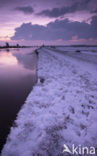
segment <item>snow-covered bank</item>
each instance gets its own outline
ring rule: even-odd
[[[92,146],[97,147],[97,66],[89,62],[86,62],[70,56],[57,53],[53,51],[49,50],[45,48],[39,49],[38,73],[39,80],[37,84],[32,91],[28,97],[24,105],[18,114],[17,120],[15,122],[14,127],[12,127],[6,143],[2,151],[2,156],[60,156],[62,155],[66,156],[66,153],[62,154],[63,150],[63,145],[65,144],[71,147],[72,144],[79,145],[88,146]]]

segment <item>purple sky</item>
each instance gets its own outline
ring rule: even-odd
[[[53,44],[97,44],[97,0],[21,0],[23,1],[17,0],[0,0],[0,31],[0,42],[1,44],[7,41],[11,42],[12,44],[16,43],[29,44],[29,45],[42,43]]]

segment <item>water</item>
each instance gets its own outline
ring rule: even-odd
[[[29,48],[25,49],[16,49],[4,50],[0,50],[0,152],[5,142],[11,126],[16,117],[16,115],[23,104],[27,96],[31,90],[36,81],[37,77],[36,75],[36,71],[37,57],[35,53],[34,52],[35,49]]]

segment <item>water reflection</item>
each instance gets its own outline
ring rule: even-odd
[[[0,65],[17,65],[18,63],[18,61],[16,57],[15,56],[14,57],[12,53],[2,52],[0,52]]]
[[[0,51],[0,148],[1,150],[2,146],[4,143],[9,132],[10,126],[11,126],[13,121],[16,117],[16,115],[19,110],[21,106],[24,102],[27,96],[31,90],[33,86],[36,81],[36,71],[37,57],[35,53],[33,53],[34,49],[30,49],[22,49],[20,50],[12,49],[8,52],[5,50]]]

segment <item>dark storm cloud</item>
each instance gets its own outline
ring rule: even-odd
[[[97,13],[97,9],[93,10],[95,11],[91,11],[91,13]]]
[[[25,6],[23,7],[16,7],[15,10],[23,12],[25,14],[31,14],[35,11],[34,10],[31,6]]]
[[[20,0],[0,0],[0,8],[3,7],[7,6],[9,8],[11,6],[13,6],[17,4],[18,2],[20,4],[21,3]]]
[[[90,0],[86,0],[82,1],[78,0],[80,1],[74,3],[70,6],[59,8],[54,8],[51,10],[47,9],[42,11],[36,14],[38,15],[42,15],[50,17],[58,17],[68,13],[73,13],[77,11],[79,11],[86,10],[88,6],[88,3],[92,1]]]
[[[14,36],[10,39],[14,40],[18,40],[22,39],[27,40],[55,40],[60,39],[67,40],[72,39],[73,36],[78,36],[78,38],[84,38],[86,39],[93,38],[97,39],[97,16],[94,16],[90,24],[83,22],[71,22],[67,19],[63,20],[57,20],[54,22],[49,23],[46,27],[44,26],[37,25],[33,25],[30,23],[23,24],[19,27],[15,29],[15,33]]]

